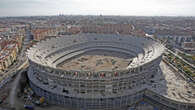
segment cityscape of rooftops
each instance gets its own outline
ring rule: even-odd
[[[195,0],[109,0],[27,0],[0,0],[0,110],[195,110],[195,12]]]

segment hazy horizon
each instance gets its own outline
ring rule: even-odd
[[[133,0],[135,1],[127,0],[90,0],[57,0],[53,1],[49,0],[0,0],[0,17],[13,16],[40,16],[57,15],[61,14],[68,15],[104,15],[135,16],[195,16],[194,9],[195,11],[195,1],[193,0],[139,0]]]

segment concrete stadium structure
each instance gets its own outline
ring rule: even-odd
[[[141,100],[145,97],[147,97],[154,92],[148,93],[147,86],[144,85],[159,72],[159,65],[161,61],[164,49],[163,45],[162,45],[150,38],[138,37],[127,35],[87,34],[80,34],[76,35],[69,35],[61,37],[52,38],[44,40],[38,43],[28,50],[27,54],[29,59],[30,66],[29,67],[28,74],[30,85],[37,95],[45,97],[50,103],[76,109],[118,109],[125,108]],[[129,57],[125,60],[129,62],[126,68],[110,69],[103,69],[105,70],[98,69],[98,71],[91,71],[84,69],[80,69],[70,70],[59,68],[59,65],[68,62],[76,57],[81,56],[91,51],[97,51],[112,51],[121,54],[129,55]],[[166,100],[170,100],[167,97]],[[184,108],[188,107],[184,105]]]

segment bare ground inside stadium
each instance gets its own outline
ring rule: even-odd
[[[95,72],[102,71],[111,71],[125,69],[128,65],[130,61],[130,58],[132,58],[132,56],[128,54],[119,52],[109,51],[100,50],[97,50],[93,51],[87,52],[83,54],[73,58],[65,61],[57,66],[57,68],[63,69],[66,70],[70,70],[87,71],[91,71]]]

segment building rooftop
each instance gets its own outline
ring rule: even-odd
[[[0,50],[0,60],[4,58],[10,54],[10,53],[16,45],[16,42],[10,42],[6,44],[4,48]]]

